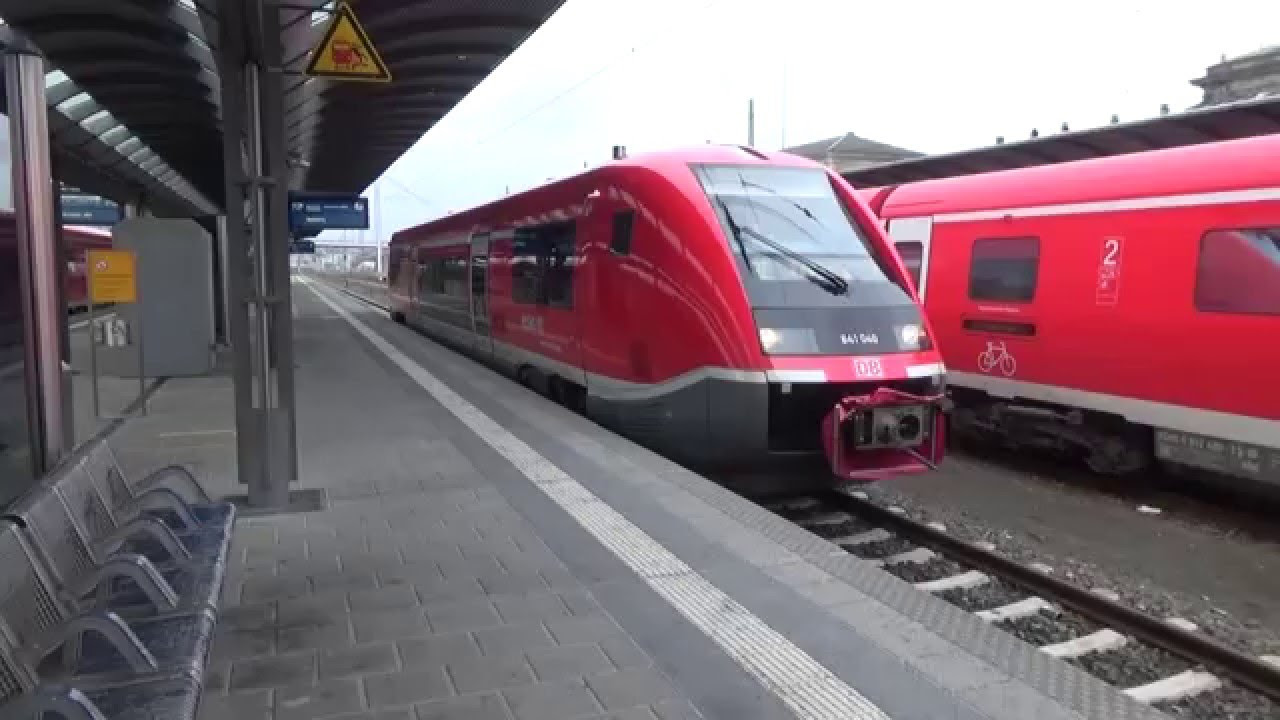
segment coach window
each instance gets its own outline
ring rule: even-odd
[[[537,228],[526,227],[517,229],[514,234],[512,265],[512,298],[515,303],[524,304],[537,304],[541,291],[541,275],[539,265],[540,248],[542,244]]]
[[[910,242],[900,242],[896,243],[896,248],[914,282],[916,288],[920,288],[920,279],[923,256],[923,246],[922,242],[912,241]]]
[[[998,302],[1028,303],[1033,300],[1037,286],[1040,249],[1039,237],[1017,237],[1013,238],[984,238],[975,240],[972,250],[969,289],[969,297],[974,300]]]
[[[545,302],[550,307],[570,308],[573,306],[573,278],[576,261],[575,252],[575,224],[571,222],[564,222],[545,227],[543,231],[547,233],[546,246],[546,253],[543,257]]]
[[[635,213],[631,210],[614,212],[613,219],[613,232],[611,244],[611,249],[614,253],[622,255],[630,254]]]
[[[1210,230],[1201,239],[1194,300],[1196,308],[1201,311],[1223,313],[1280,315],[1280,227],[1263,228]]]

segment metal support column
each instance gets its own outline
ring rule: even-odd
[[[24,322],[26,330],[26,363],[29,418],[37,451],[35,472],[42,474],[55,466],[69,449],[74,435],[67,412],[64,367],[65,314],[61,296],[62,276],[55,224],[55,210],[45,88],[45,62],[28,43],[8,31],[4,38],[4,70],[10,127],[13,195],[18,247],[22,265]]]
[[[283,151],[284,133],[280,76],[263,68],[279,67],[279,24],[274,5],[225,0],[220,5],[220,68],[224,131],[224,163],[228,196],[226,221],[228,321],[235,380],[239,476],[248,487],[248,502],[251,507],[284,508],[289,502],[289,484],[296,479],[292,342],[287,236],[287,168]]]
[[[215,310],[216,314],[216,341],[221,345],[230,346],[231,342],[229,324],[231,309],[228,265],[229,255],[227,215],[219,215],[214,218],[215,239],[215,252],[218,271],[217,277]]]

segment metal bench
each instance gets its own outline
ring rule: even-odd
[[[163,469],[134,484],[128,481],[107,444],[101,441],[80,459],[61,468],[26,495],[0,519],[0,717],[28,720],[59,716],[68,720],[131,720],[135,718],[194,718],[213,633],[235,512],[229,503],[212,503],[188,471],[175,466]]]

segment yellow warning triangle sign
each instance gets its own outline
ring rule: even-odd
[[[354,13],[346,2],[340,2],[334,12],[333,18],[319,44],[314,48],[305,75],[368,82],[389,82],[393,79],[388,69],[381,59],[368,36],[360,25]]]

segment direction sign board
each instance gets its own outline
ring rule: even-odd
[[[314,49],[305,71],[305,75],[352,81],[375,82],[390,82],[392,78],[387,67],[378,54],[371,40],[359,23],[353,11],[346,2],[340,2],[334,12],[333,18],[321,39]]]
[[[61,200],[62,221],[67,224],[111,226],[121,222],[123,214],[118,204],[110,200],[90,194],[78,192],[62,192]]]
[[[88,269],[90,301],[97,304],[108,303],[133,303],[137,301],[136,258],[132,251],[120,250],[96,250],[92,249],[87,251],[86,261]]]
[[[289,224],[291,232],[300,234],[306,231],[332,229],[369,229],[369,209],[367,199],[359,196],[334,194],[306,193],[290,193],[289,202]]]
[[[316,251],[316,245],[314,241],[308,240],[294,240],[289,243],[289,250],[290,254],[314,254]]]

